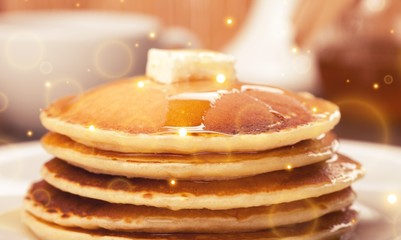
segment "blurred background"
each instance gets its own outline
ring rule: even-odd
[[[336,130],[339,137],[401,146],[401,2],[396,0],[349,0],[327,1],[301,0],[63,0],[0,0],[0,144],[38,139],[45,132],[39,123],[38,116],[41,109],[60,96],[79,93],[90,87],[115,79],[144,74],[147,50],[152,47],[167,48],[206,48],[233,54],[237,59],[237,68],[239,79],[246,82],[256,82],[276,85],[298,91],[308,91],[338,103],[342,112],[342,120]]]

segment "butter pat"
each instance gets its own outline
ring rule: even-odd
[[[204,50],[172,50],[150,49],[148,53],[148,60],[146,70],[146,75],[156,81],[165,84],[169,84],[177,82],[194,80],[207,79],[220,82],[236,80],[234,65],[236,59],[232,56],[212,51]]]

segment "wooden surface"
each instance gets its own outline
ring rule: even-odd
[[[129,13],[139,12],[159,17],[166,26],[181,26],[189,29],[195,33],[201,40],[204,47],[212,49],[220,49],[234,37],[243,23],[252,4],[252,0],[61,0],[0,0],[0,12],[23,10],[54,10],[59,9],[82,10],[96,10],[115,11]],[[233,20],[232,24],[227,24],[228,17]]]

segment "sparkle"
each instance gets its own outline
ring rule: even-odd
[[[350,83],[350,79],[346,79],[346,83]]]
[[[153,39],[156,37],[156,33],[154,32],[150,32],[149,35],[150,38]]]
[[[287,170],[292,170],[292,168],[293,168],[291,164],[288,164],[286,167]]]
[[[216,77],[216,81],[219,83],[224,83],[226,80],[226,76],[223,74],[217,74]]]
[[[26,132],[26,134],[28,137],[32,137],[33,135],[33,131],[29,130]]]
[[[80,3],[79,2],[74,5],[78,8],[80,7]]]
[[[48,89],[49,88],[51,87],[51,83],[50,82],[46,82],[45,85]]]
[[[177,185],[176,184],[176,180],[172,179],[169,181],[169,182],[171,186]]]
[[[139,47],[139,43],[135,43],[135,47],[138,48]]]
[[[395,204],[396,203],[398,199],[396,195],[394,194],[389,194],[387,197],[387,199],[388,203],[393,204]]]
[[[394,30],[392,28],[390,31],[390,34],[394,34]]]
[[[388,85],[392,83],[393,83],[393,79],[392,75],[386,75],[384,78],[384,83],[388,84]]]
[[[292,50],[293,53],[297,53],[298,51],[297,47],[293,47]]]
[[[226,22],[226,24],[230,26],[233,25],[233,19],[231,18],[227,18],[225,22]]]
[[[187,130],[184,128],[180,128],[178,132],[181,137],[185,137],[187,134]]]
[[[318,107],[313,107],[312,110],[315,114],[316,113],[318,109],[316,108]]]
[[[89,131],[93,132],[95,129],[96,128],[92,125],[89,126]]]
[[[378,90],[380,87],[379,83],[374,83],[372,86],[372,87],[374,90]]]
[[[137,81],[137,85],[139,88],[143,88],[145,84],[143,81],[139,81],[138,83]]]

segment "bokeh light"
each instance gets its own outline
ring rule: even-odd
[[[225,21],[226,25],[231,26],[233,25],[234,21],[233,19],[229,17],[228,19],[227,17]]]
[[[91,132],[95,131],[95,129],[94,125],[90,125],[88,128],[90,132],[91,130]]]
[[[125,43],[121,41],[108,41],[98,46],[95,53],[95,66],[98,73],[102,76],[109,79],[115,79],[120,78],[126,76],[130,72],[133,67],[134,62],[134,58],[133,53],[130,47]]]
[[[176,180],[175,179],[171,179],[169,182],[169,183],[171,186],[175,186],[176,184]]]
[[[123,190],[128,191],[132,189],[133,185],[132,186],[131,182],[124,178],[118,177],[117,177],[113,179],[108,183],[108,189],[117,190]]]
[[[381,131],[382,138],[381,141],[382,143],[387,144],[390,142],[390,135],[389,126],[386,118],[379,108],[375,107],[376,106],[372,103],[367,101],[364,101],[359,99],[348,98],[344,99],[340,99],[336,102],[339,107],[343,109],[353,109],[357,108],[361,110],[361,111],[364,110],[372,116],[375,120],[375,121],[378,125],[378,127]]]
[[[53,66],[50,62],[44,61],[45,62],[41,62],[39,68],[41,73],[46,74],[50,74],[53,70]]]
[[[13,67],[19,70],[29,70],[34,68],[38,66],[42,59],[44,55],[44,46],[42,40],[36,34],[29,32],[18,32],[11,35],[8,39],[5,46],[5,56],[9,64]]]
[[[372,87],[374,90],[378,90],[380,87],[379,83],[374,83],[372,86]]]
[[[389,84],[388,85],[393,83],[394,79],[393,79],[392,75],[386,75],[383,80],[385,84]]]
[[[28,137],[32,137],[34,135],[33,131],[29,130],[26,132],[26,136]]]
[[[8,98],[6,94],[2,92],[0,92],[0,113],[5,111],[8,108],[9,102]]]
[[[143,88],[145,84],[143,81],[138,81],[137,84],[138,88]]]
[[[46,189],[38,188],[40,189],[36,189],[32,192],[32,196],[35,201],[40,203],[45,207],[49,205],[51,201],[52,200],[51,195]]]
[[[150,32],[149,34],[149,38],[153,39],[156,38],[156,33],[154,32]]]
[[[220,73],[221,74],[217,74],[216,77],[216,81],[219,83],[224,83],[226,80],[226,76],[225,75]]]
[[[178,132],[181,137],[185,137],[187,134],[187,130],[184,128],[180,128],[178,131]]]
[[[387,197],[387,200],[389,204],[393,204],[397,203],[398,199],[397,195],[393,194],[389,194]]]

